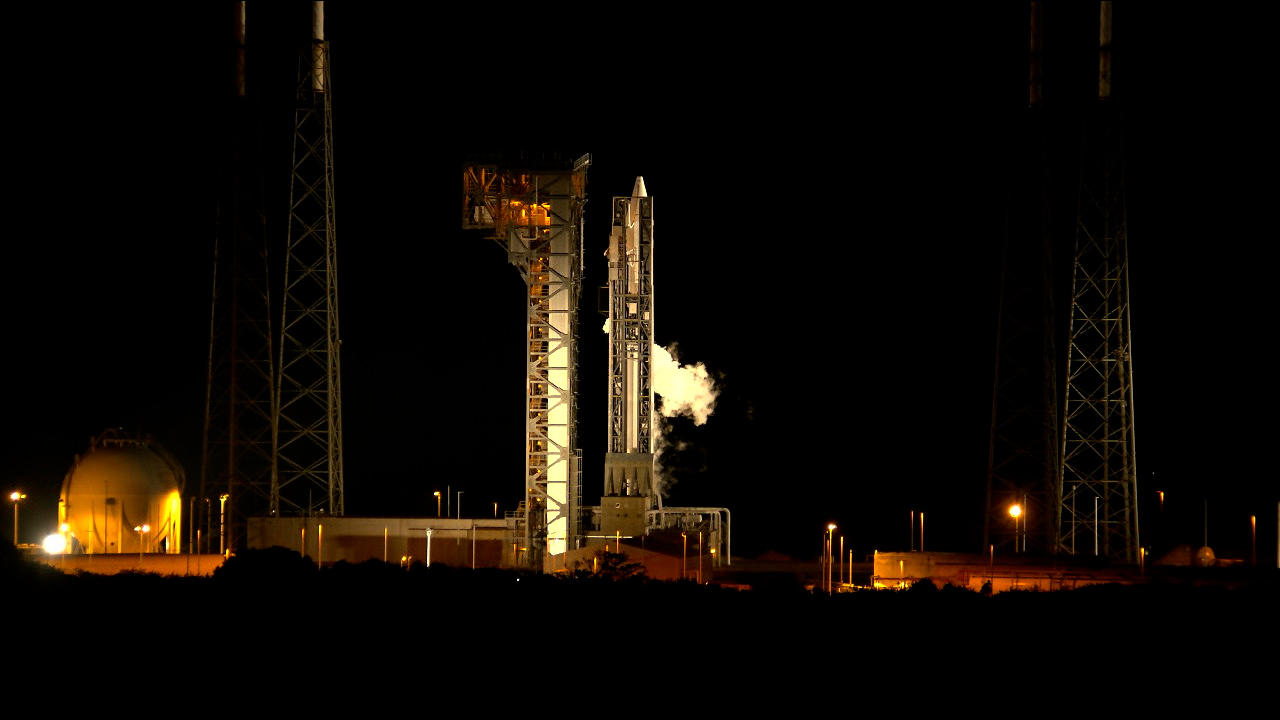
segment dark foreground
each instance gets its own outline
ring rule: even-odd
[[[1248,690],[1277,667],[1279,597],[1274,571],[1263,572],[1249,587],[1233,589],[1157,583],[1139,587],[1099,586],[1059,593],[1007,592],[988,597],[963,589],[922,585],[903,592],[869,591],[827,596],[792,587],[740,591],[680,582],[657,582],[626,573],[556,577],[509,571],[416,566],[409,569],[374,561],[317,570],[309,560],[280,549],[238,554],[211,578],[69,575],[19,559],[10,547],[0,567],[10,660],[22,668],[45,662],[106,678],[223,677],[251,682],[320,683],[329,690],[368,684],[491,692],[489,700],[565,683],[566,690],[600,682],[697,688],[699,693],[798,694],[818,704],[874,700],[881,686],[895,688],[889,701],[912,701],[912,689],[941,688],[981,695],[995,685],[1019,692],[1048,681],[1068,687],[1141,687],[1143,683],[1188,677]]]

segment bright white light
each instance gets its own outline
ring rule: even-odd
[[[58,534],[51,534],[44,539],[43,544],[43,548],[46,553],[53,555],[64,554],[67,544],[65,536]]]

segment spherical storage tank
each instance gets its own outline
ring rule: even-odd
[[[181,509],[180,495],[184,478],[180,465],[150,435],[108,430],[93,440],[85,454],[77,457],[63,484],[59,507],[60,528],[66,539],[68,553],[177,553],[180,547]]]

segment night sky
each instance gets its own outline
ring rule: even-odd
[[[458,229],[460,159],[468,152],[524,147],[593,154],[587,189],[580,426],[588,503],[602,488],[607,347],[594,290],[603,283],[609,202],[642,175],[655,202],[656,335],[687,363],[702,362],[719,379],[720,403],[707,426],[676,420],[673,505],[720,505],[732,510],[734,554],[818,554],[825,522],[836,521],[856,555],[907,548],[909,512],[926,512],[926,548],[975,552],[981,545],[1000,247],[1011,145],[1027,115],[1025,4],[898,5],[834,17],[650,17],[613,36],[579,18],[542,42],[519,26],[452,22],[332,1],[327,9],[333,66],[347,503],[349,515],[431,514],[436,490],[462,490],[465,516],[512,510],[522,494],[523,284],[496,244],[465,242]],[[189,490],[198,485],[226,37],[222,7],[98,8],[74,16],[26,7],[20,40],[10,48],[10,226],[3,284],[8,378],[0,486],[25,490],[23,542],[52,531],[61,479],[90,437],[114,425],[152,433],[186,465]],[[1208,16],[1117,6],[1115,80],[1124,99],[1138,463],[1145,543],[1156,490],[1164,490],[1171,535],[1199,545],[1207,499],[1210,543],[1221,556],[1248,557],[1249,514],[1259,515],[1260,558],[1274,559],[1277,491],[1272,420],[1270,255],[1271,153],[1263,152],[1262,67],[1250,19],[1233,10]],[[1096,71],[1096,17],[1090,4],[1048,4],[1044,92],[1056,231],[1069,248],[1075,218],[1076,150]],[[295,34],[306,28],[297,3],[249,10],[250,84],[260,103],[270,231],[283,241]]]

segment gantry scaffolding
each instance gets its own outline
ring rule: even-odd
[[[1005,232],[1003,244],[987,480],[986,509],[982,547],[1034,553],[1052,552],[1057,546],[1056,506],[1060,469],[1054,310],[1053,255],[1050,204],[1050,164],[1046,155],[1045,123],[1040,66],[1042,28],[1040,3],[1031,3],[1028,107],[1011,136],[1015,139],[1011,155]],[[1019,514],[1010,515],[1016,505]]]
[[[275,422],[275,462],[270,495],[271,515],[343,515],[345,511],[343,484],[342,425],[339,350],[340,346],[332,145],[331,96],[329,49],[323,30],[323,3],[314,3],[312,38],[299,55],[287,254],[285,259],[280,351]]]
[[[581,473],[582,456],[577,439],[577,369],[578,315],[582,270],[583,211],[589,154],[572,160],[551,153],[469,157],[463,163],[462,229],[480,232],[501,246],[526,283],[526,353],[524,464],[525,493],[517,515],[517,564],[538,570],[553,563],[553,557],[579,546],[582,522]]]
[[[1134,423],[1127,236],[1122,158],[1120,109],[1111,89],[1111,3],[1103,1],[1100,17],[1099,90],[1096,105],[1087,119],[1083,136],[1066,378],[1061,481],[1058,506],[1060,551],[1075,554],[1095,554],[1121,562],[1137,562],[1139,543]]]
[[[234,41],[226,111],[221,128],[226,132],[216,221],[212,305],[200,485],[188,540],[198,552],[220,552],[242,546],[248,517],[267,513],[270,501],[272,458],[272,405],[274,397],[267,249],[256,102],[246,91],[244,2],[235,3]]]

